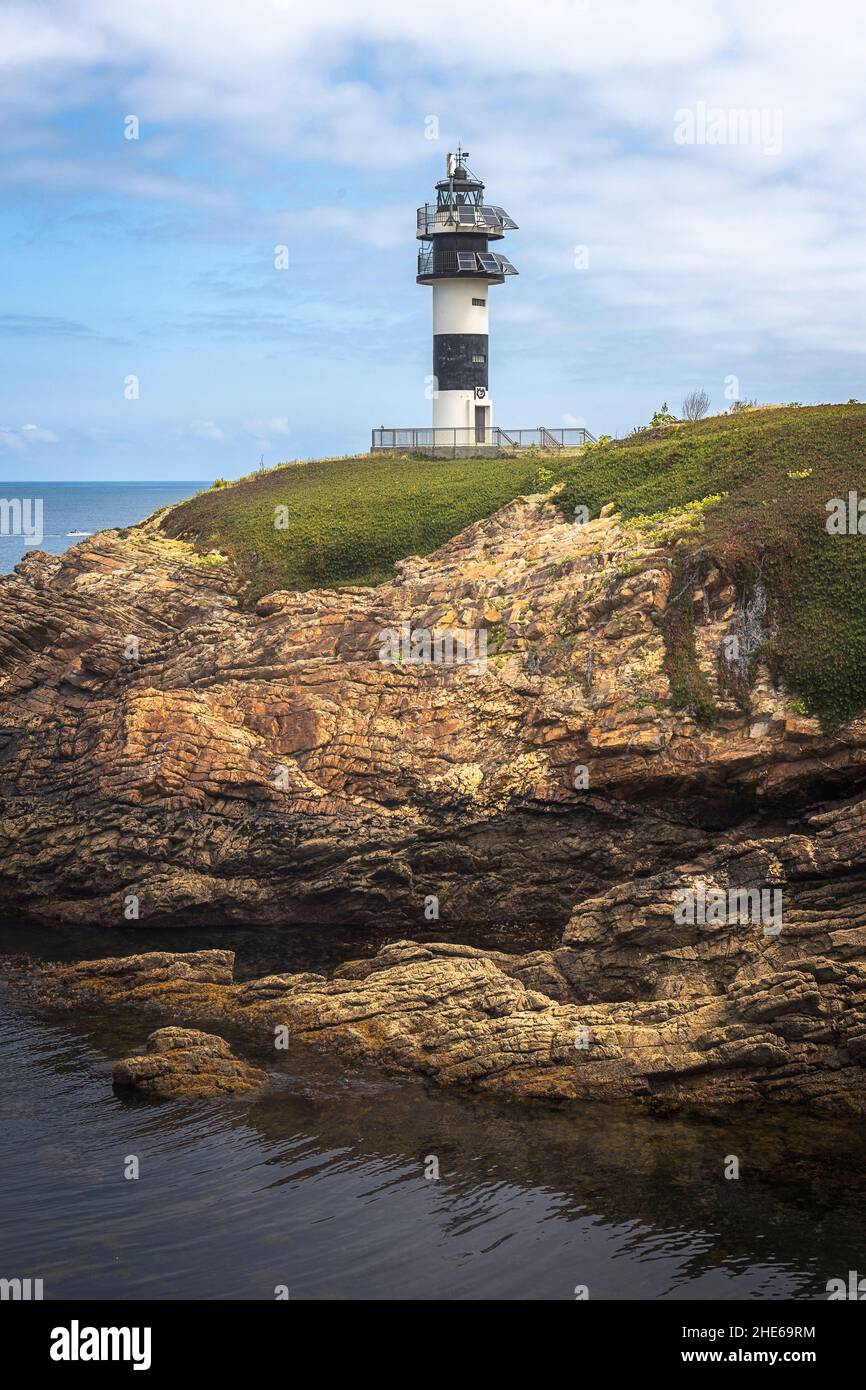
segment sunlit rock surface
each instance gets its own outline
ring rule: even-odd
[[[219,1098],[244,1093],[261,1087],[267,1080],[266,1074],[233,1055],[229,1044],[220,1037],[197,1030],[177,1027],[164,1027],[149,1035],[144,1053],[113,1064],[114,1085],[161,1098]]]
[[[560,1098],[637,1097],[657,1106],[788,1100],[834,1110],[863,1109],[866,835],[866,723],[826,736],[759,672],[748,711],[723,698],[716,678],[720,651],[737,620],[735,594],[711,574],[695,602],[697,655],[717,697],[719,719],[708,729],[673,707],[664,667],[663,621],[673,557],[609,516],[575,527],[541,498],[519,499],[426,558],[405,561],[395,582],[369,589],[273,594],[242,610],[230,566],[204,563],[148,525],[125,538],[106,532],[55,558],[33,553],[1,586],[2,886],[5,912],[41,922],[113,925],[353,924],[408,938],[435,930],[439,943],[391,942],[377,956],[340,967],[332,978],[301,974],[233,984],[227,953],[165,954],[60,969],[38,976],[43,998],[142,1005],[178,1023],[233,1019],[262,1037],[280,1023],[302,1040],[445,1081]],[[408,621],[413,629],[486,629],[485,669],[382,663],[382,632]],[[756,921],[677,922],[678,894],[698,886],[781,890],[784,925],[772,936]],[[555,928],[560,945],[516,956],[456,944],[469,925],[510,922]]]
[[[253,612],[239,608],[230,567],[197,561],[188,546],[163,539],[151,524],[125,538],[104,532],[56,558],[34,552],[0,586],[0,771],[3,896],[6,910],[50,922],[122,923],[128,894],[146,923],[373,922],[411,936],[429,894],[438,897],[443,924],[541,920],[561,927],[585,898],[712,850],[723,827],[742,826],[741,839],[807,834],[816,803],[854,793],[866,775],[866,723],[825,738],[760,677],[749,714],[719,699],[720,722],[707,730],[670,705],[661,622],[670,582],[670,555],[627,532],[611,517],[574,527],[541,499],[519,499],[427,558],[404,561],[398,581],[374,588],[268,595]],[[482,628],[488,633],[486,669],[381,662],[381,633],[406,621],[415,629]],[[698,650],[711,680],[722,640],[736,618],[731,591],[706,588],[696,606]],[[862,868],[858,832],[847,833],[845,874]],[[830,851],[835,831],[817,837]]]

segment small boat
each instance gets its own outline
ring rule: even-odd
[[[77,528],[72,529],[67,531],[66,536],[86,536],[92,534],[92,532],[81,530]]]

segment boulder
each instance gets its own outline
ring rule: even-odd
[[[146,1042],[146,1052],[115,1063],[113,1069],[114,1086],[128,1088],[157,1097],[218,1098],[240,1094],[263,1087],[267,1080],[267,1074],[235,1056],[227,1042],[221,1037],[194,1029],[168,1026],[152,1032]]]

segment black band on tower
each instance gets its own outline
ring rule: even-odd
[[[436,334],[433,338],[433,369],[439,391],[458,390],[473,390],[477,387],[488,387],[488,334]]]

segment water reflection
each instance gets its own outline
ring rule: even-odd
[[[826,1280],[863,1265],[866,1233],[866,1153],[860,1125],[790,1117],[746,1123],[644,1118],[634,1112],[596,1106],[559,1111],[428,1089],[421,1082],[352,1071],[307,1051],[287,1055],[271,1095],[224,1104],[120,1100],[111,1090],[110,1062],[141,1042],[147,1028],[136,1018],[57,1024],[18,1014],[7,999],[0,1017],[5,1113],[0,1140],[3,1273],[44,1278],[48,1297],[272,1298],[275,1284],[288,1284],[293,1298],[569,1299],[576,1284],[588,1284],[592,1298],[824,1298]],[[740,1159],[740,1180],[724,1180],[725,1159],[735,1153]],[[140,1180],[124,1180],[124,1163],[131,1153],[140,1159]],[[428,1155],[440,1162],[439,1182],[423,1177]]]

